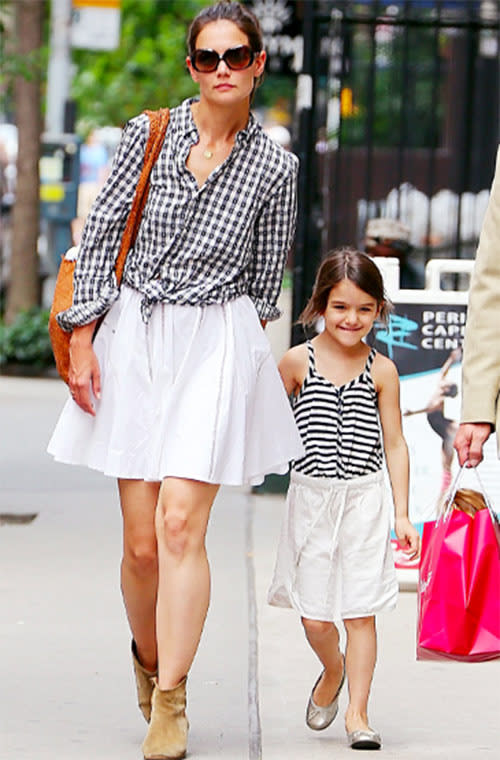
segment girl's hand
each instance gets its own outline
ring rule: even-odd
[[[406,553],[411,560],[420,556],[420,537],[417,530],[416,530],[407,517],[400,517],[395,519],[395,532],[400,546],[404,553]]]
[[[87,329],[91,326],[87,326],[74,329],[70,341],[69,389],[73,399],[83,411],[95,417],[95,409],[91,399],[91,391],[98,400],[100,396],[101,385],[99,364],[93,348],[92,341],[93,329]]]

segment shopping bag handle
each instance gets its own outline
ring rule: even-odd
[[[458,471],[451,486],[445,508],[441,514],[440,521],[447,519],[451,513],[453,501],[457,491],[465,469],[470,470],[467,466],[467,462],[465,462]],[[478,472],[477,467],[472,467],[473,470],[479,485],[481,493],[483,497],[491,518],[494,523],[498,523],[498,518],[482,482]]]

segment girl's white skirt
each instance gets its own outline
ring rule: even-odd
[[[159,481],[168,475],[227,485],[259,484],[267,473],[286,473],[290,459],[303,456],[303,449],[290,406],[267,340],[251,300],[246,295],[223,305],[195,306],[156,304],[148,325],[142,321],[140,313],[141,293],[123,286],[119,298],[109,311],[96,336],[94,346],[101,370],[102,388],[100,401],[94,399],[96,417],[86,414],[70,399],[66,402],[47,449],[58,461],[88,466],[114,477]]]
[[[317,620],[330,621],[369,616],[394,607],[397,599],[398,587],[390,540],[390,506],[385,490],[382,471],[348,480],[315,478],[292,471],[274,575],[267,599],[271,605],[294,608],[304,617]]]

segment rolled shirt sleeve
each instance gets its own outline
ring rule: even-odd
[[[62,329],[70,331],[75,327],[90,323],[107,312],[119,294],[114,268],[125,226],[141,171],[149,129],[148,115],[142,114],[127,123],[116,152],[110,174],[94,203],[85,224],[73,278],[74,293],[72,307],[57,314],[57,320]]]
[[[279,318],[282,314],[276,306],[280,291],[286,260],[294,238],[297,212],[297,190],[298,158],[289,152],[286,156],[289,165],[288,170],[282,180],[272,193],[262,210],[256,224],[248,294],[252,301],[261,320],[271,321]]]

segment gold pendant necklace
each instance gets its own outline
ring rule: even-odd
[[[209,159],[210,159],[213,157],[213,153],[211,150],[207,149],[203,151],[203,154],[204,158]]]

